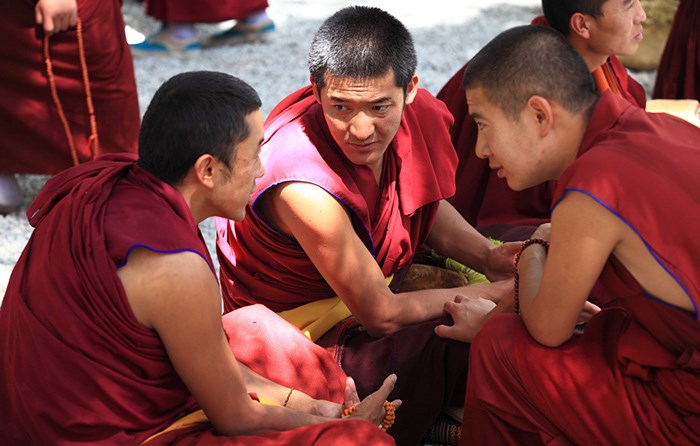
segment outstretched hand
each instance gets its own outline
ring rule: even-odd
[[[515,257],[519,251],[522,243],[520,242],[509,242],[493,247],[489,252],[485,266],[484,273],[490,281],[495,281],[507,279],[514,276],[515,269],[514,264]]]
[[[72,27],[76,26],[78,17],[77,0],[39,0],[36,5],[35,10],[35,20],[38,25],[42,25],[45,33],[50,35],[64,31]]]
[[[354,381],[348,379],[348,385],[346,385],[345,402],[346,409],[355,405],[355,410],[348,416],[344,419],[361,419],[369,421],[376,425],[380,424],[385,415],[384,403],[393,389],[397,379],[396,374],[390,374],[384,381],[381,387],[376,391],[368,396],[363,400],[358,402],[357,393],[354,387]],[[397,409],[401,404],[401,400],[396,399],[391,402]],[[351,383],[352,389],[349,389]]]
[[[446,302],[444,306],[444,311],[452,317],[454,324],[450,326],[446,325],[440,325],[435,328],[435,332],[438,336],[464,342],[471,342],[478,331],[485,321],[489,312],[495,308],[496,304],[489,300],[477,297],[457,295],[453,302]]]

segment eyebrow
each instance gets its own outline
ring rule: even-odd
[[[474,112],[476,113],[470,113],[470,116],[474,119],[483,119],[483,116],[478,113]]]
[[[386,102],[391,102],[393,98],[387,97],[382,97],[380,98],[379,98],[369,102],[371,104],[376,104]],[[345,99],[335,96],[329,96],[329,100],[334,102],[345,103],[352,102],[349,100]]]

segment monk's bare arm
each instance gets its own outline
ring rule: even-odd
[[[541,245],[532,245],[522,252],[519,264],[520,284],[519,300],[523,320],[532,336],[539,342],[548,346],[558,346],[571,337],[578,322],[586,301],[608,258],[621,240],[622,223],[608,211],[592,199],[581,193],[569,192],[557,206],[552,215],[550,248],[547,254]]]
[[[321,274],[358,320],[372,335],[379,336],[393,332],[404,326],[442,316],[444,303],[459,293],[470,293],[486,295],[489,291],[486,286],[467,287],[455,289],[434,289],[394,294],[388,287],[380,267],[355,232],[348,213],[338,201],[320,187],[305,183],[287,183],[267,192],[264,202],[266,216],[280,230],[295,238],[307,254]]]
[[[504,244],[500,246],[495,245],[482,235],[464,219],[454,207],[443,199],[439,206],[432,229],[427,240],[428,244],[439,253],[454,259],[461,263],[485,274],[490,280],[500,280],[512,277],[513,273],[513,259],[521,244],[513,242]]]
[[[301,426],[328,421],[328,418],[307,414],[281,407],[260,404],[249,398],[243,373],[227,343],[221,321],[219,289],[215,278],[203,259],[194,253],[160,254],[144,249],[137,249],[130,254],[127,265],[120,269],[119,275],[135,315],[142,324],[157,331],[177,372],[218,431],[226,435],[255,434],[265,432],[286,430]]]

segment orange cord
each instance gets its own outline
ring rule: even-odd
[[[93,160],[99,153],[99,140],[95,115],[89,81],[86,59],[85,54],[81,19],[77,18],[77,34],[79,55],[86,98],[86,103],[89,115],[89,119],[91,131],[87,144],[88,152],[92,151]],[[44,35],[44,56],[49,84],[55,105],[66,135],[74,166],[80,164],[74,140],[69,123],[67,119],[57,92],[56,81],[53,71],[53,66],[49,52],[49,35]],[[90,149],[94,147],[94,151]]]

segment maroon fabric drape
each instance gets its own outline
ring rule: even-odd
[[[512,314],[495,318],[484,326],[472,344],[463,444],[521,444],[536,435],[547,444],[657,444],[690,445],[700,443],[700,323],[697,316],[700,303],[700,274],[696,264],[700,249],[694,223],[700,215],[696,192],[700,187],[700,154],[696,142],[700,136],[700,129],[684,121],[664,114],[648,114],[610,92],[603,95],[592,116],[577,159],[559,178],[555,200],[567,193],[586,193],[624,221],[641,237],[652,254],[685,291],[696,310],[688,312],[651,297],[614,256],[607,262],[595,291],[604,311],[593,317],[583,334],[554,349],[540,345],[529,336],[520,318]]]
[[[4,3],[0,19],[0,58],[3,62],[0,77],[0,172],[54,174],[73,164],[67,137],[52,98],[43,55],[43,32],[36,26],[34,8],[36,2],[31,0],[15,0]],[[121,152],[136,152],[140,120],[136,87],[131,54],[124,35],[124,24],[119,0],[90,1],[78,0],[78,11],[82,22],[87,66],[100,143],[100,153]],[[90,135],[90,123],[79,58],[77,32],[75,28],[51,37],[49,42],[58,93],[73,136],[80,163],[92,159],[95,154],[88,146],[87,139]]]
[[[522,236],[528,237],[530,232],[538,225],[549,220],[551,199],[554,186],[553,182],[544,183],[522,191],[512,191],[504,179],[500,179],[489,169],[487,160],[479,159],[475,153],[478,132],[475,121],[470,117],[462,82],[467,63],[454,74],[436,96],[444,102],[456,120],[451,130],[451,135],[459,160],[456,176],[456,193],[448,201],[473,225],[486,234],[502,239],[515,240]],[[625,67],[612,55],[605,66],[612,73],[622,95],[632,103],[644,108],[646,101],[646,95],[642,86],[629,76]],[[536,25],[548,26],[543,16],[537,16],[531,23]]]
[[[681,0],[673,20],[670,33],[659,64],[652,98],[685,99],[695,99],[700,100],[700,0]]]
[[[453,121],[443,104],[421,89],[414,102],[406,107],[400,128],[385,156],[382,184],[378,186],[371,169],[350,163],[335,144],[328,130],[320,107],[308,87],[291,95],[273,110],[266,122],[266,139],[262,148],[261,159],[267,173],[257,181],[252,204],[244,221],[234,223],[217,217],[217,251],[221,266],[221,279],[226,310],[253,303],[262,303],[276,311],[290,309],[311,301],[336,295],[298,244],[268,225],[257,210],[255,201],[268,189],[281,182],[294,181],[310,182],[324,188],[350,210],[356,230],[387,276],[410,264],[416,251],[429,233],[439,200],[454,193],[454,168],[456,159],[448,135],[448,128]]]
[[[254,13],[268,9],[268,0],[201,0],[197,1],[183,0],[145,0],[146,14],[160,21],[180,23],[214,23],[234,19],[242,19]]]

